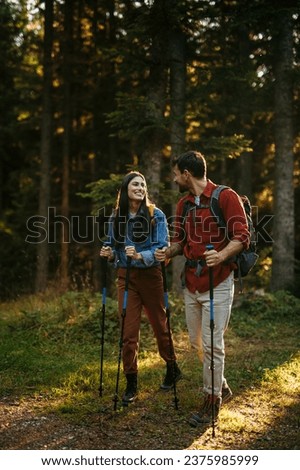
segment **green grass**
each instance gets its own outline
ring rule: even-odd
[[[99,380],[101,296],[88,293],[69,292],[58,297],[52,293],[42,296],[27,297],[0,305],[0,399],[11,397],[25,403],[28,397],[45,396],[44,409],[74,423],[82,423],[97,413],[112,412],[117,370],[119,346],[119,331],[116,300],[107,299],[103,379],[103,398],[99,400]],[[234,392],[233,405],[222,408],[219,432],[227,434],[227,442],[220,441],[220,446],[236,446],[237,435],[245,443],[249,435],[263,433],[265,428],[284,419],[287,413],[292,413],[292,423],[299,426],[300,366],[300,300],[284,292],[259,296],[245,295],[236,297],[229,328],[226,334],[226,376]],[[143,423],[144,431],[159,433],[160,424],[159,419],[167,414],[169,419],[170,394],[157,395],[157,390],[165,371],[164,365],[158,354],[152,330],[144,319],[142,323],[139,362],[139,404],[127,411],[127,423],[143,420],[148,413],[152,418]],[[185,323],[182,299],[176,299],[170,294],[171,322],[179,362],[184,374],[184,380],[177,385],[182,413],[176,418],[181,427],[186,418],[187,414],[195,410],[202,381],[200,364],[194,352],[190,350]],[[194,440],[191,448],[205,448],[201,437]],[[120,394],[124,386],[124,378],[121,371],[120,380]],[[116,420],[121,416],[122,411],[118,410]],[[174,441],[174,449],[178,444]]]

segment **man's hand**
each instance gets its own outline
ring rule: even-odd
[[[213,249],[214,250],[205,250],[204,254],[206,261],[208,267],[212,267],[222,263],[229,259],[240,252],[243,248],[243,244],[239,241],[235,240],[231,240],[225,248],[219,252]]]
[[[224,259],[223,260],[223,256],[220,253],[213,249],[211,250],[206,250],[204,253],[205,260],[208,267],[212,267],[222,263]]]
[[[167,247],[164,247],[160,249],[156,249],[154,255],[156,260],[160,262],[161,262],[165,261],[167,257],[166,254]]]

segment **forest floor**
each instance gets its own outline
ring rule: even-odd
[[[2,398],[0,404],[0,449],[55,449],[59,450],[72,449],[145,449],[203,449],[207,450],[216,449],[300,449],[300,407],[299,400],[295,405],[295,396],[292,390],[290,398],[285,394],[284,401],[286,406],[281,406],[280,395],[275,392],[266,400],[265,395],[254,389],[233,398],[228,404],[224,404],[219,416],[219,421],[215,429],[215,437],[212,437],[212,427],[194,429],[188,423],[188,418],[197,403],[186,406],[180,400],[180,392],[183,387],[190,386],[184,378],[177,386],[178,410],[175,409],[173,392],[148,393],[143,390],[136,402],[127,408],[118,408],[115,412],[113,401],[105,401],[103,406],[100,397],[95,396],[95,400],[99,400],[99,410],[81,410],[81,419],[66,417],[56,412],[57,400],[43,395],[19,399],[11,397]],[[289,399],[293,405],[287,411],[286,404]],[[265,398],[260,400],[260,394]]]

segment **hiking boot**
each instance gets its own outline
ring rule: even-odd
[[[189,424],[194,427],[200,426],[204,424],[212,424],[212,396],[207,394],[204,399],[203,403],[198,413],[194,413],[189,420]],[[220,408],[221,407],[222,399],[219,397],[214,396],[214,421],[217,421]]]
[[[176,361],[174,363],[172,362],[168,362],[166,366],[167,368],[165,377],[163,382],[160,386],[161,389],[165,391],[169,391],[174,385],[174,379],[176,384],[182,377],[182,374],[180,370]]]
[[[223,385],[222,390],[222,404],[226,403],[231,400],[231,399],[233,395],[232,391],[228,385],[225,388]]]
[[[127,406],[132,403],[133,403],[136,398],[137,394],[137,373],[133,373],[135,374],[126,374],[126,376],[127,384],[126,389],[122,397],[122,404],[123,406]]]

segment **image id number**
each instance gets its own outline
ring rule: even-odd
[[[256,465],[258,461],[258,455],[229,455],[231,456],[225,455],[186,455],[184,458],[184,465],[189,465],[193,466],[198,465],[225,465],[232,466],[244,464],[245,465]]]

